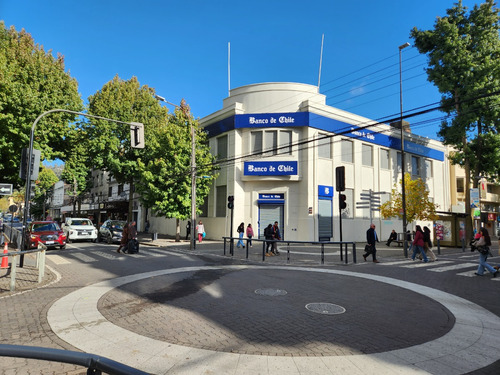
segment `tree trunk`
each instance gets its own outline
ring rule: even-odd
[[[179,218],[176,218],[176,233],[175,240],[176,242],[180,242],[180,222]]]

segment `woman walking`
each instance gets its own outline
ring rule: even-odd
[[[198,235],[198,239],[199,243],[201,243],[204,236],[205,230],[204,231],[204,226],[201,220],[200,220],[197,226],[196,225],[196,230]]]
[[[424,239],[424,252],[430,257],[431,261],[436,261],[437,259],[435,255],[432,250],[432,245],[431,236],[430,238],[431,233],[429,228],[425,226],[423,229]]]
[[[424,234],[422,230],[420,225],[417,225],[414,239],[413,244],[413,249],[412,260],[415,260],[416,255],[419,251],[422,256],[424,262],[428,262],[428,259],[424,251]]]
[[[248,246],[251,247],[252,247],[252,238],[254,235],[253,229],[251,224],[249,223],[246,230],[246,235],[248,239]]]
[[[241,245],[244,249],[245,247],[243,240],[244,233],[245,231],[244,222],[243,222],[238,226],[237,230],[239,238],[238,242],[236,247],[239,248],[240,246]]]
[[[490,252],[489,246],[491,246],[491,240],[487,229],[483,227],[480,230],[481,236],[474,244],[478,251],[480,256],[479,259],[479,264],[478,269],[475,275],[479,276],[483,276],[486,268],[495,278],[499,272],[499,270],[493,267],[487,263],[487,259]]]

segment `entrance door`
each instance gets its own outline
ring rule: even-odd
[[[333,237],[333,230],[332,203],[332,199],[319,199],[318,204],[318,228],[319,234],[318,232],[319,241],[330,241],[331,237]]]
[[[283,224],[284,216],[284,204],[260,204],[259,207],[259,226],[258,239],[264,239],[264,229],[270,224],[274,225],[274,221],[278,221],[281,235],[282,239],[284,238]]]

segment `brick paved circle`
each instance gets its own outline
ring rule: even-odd
[[[346,275],[320,274],[313,272],[294,272],[289,270],[243,269],[209,269],[162,275],[136,281],[106,293],[99,301],[98,310],[111,322],[126,329],[151,338],[180,345],[223,352],[269,355],[313,356],[367,354],[394,350],[424,343],[445,335],[453,326],[455,320],[452,314],[439,303],[423,295],[388,284]],[[348,311],[343,314],[317,314],[306,309],[305,305],[319,301],[339,305]],[[287,290],[286,295],[276,297],[254,293],[258,289]]]

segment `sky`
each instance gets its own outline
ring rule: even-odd
[[[190,106],[195,117],[202,118],[222,108],[223,99],[228,96],[229,82],[231,89],[250,84],[266,82],[297,82],[320,86],[320,93],[324,94],[328,105],[375,120],[398,117],[400,108],[399,69],[399,46],[407,42],[412,43],[410,32],[413,27],[424,30],[433,28],[437,16],[443,16],[457,1],[445,0],[355,0],[351,1],[325,0],[300,1],[296,0],[209,1],[193,0],[176,1],[136,0],[63,0],[0,0],[0,19],[17,30],[25,29],[44,49],[64,55],[66,71],[79,82],[79,91],[84,102],[117,75],[125,81],[136,75],[140,83],[154,88],[156,93],[177,104],[184,98]],[[407,111],[436,103],[441,99],[437,89],[428,81],[425,71],[427,58],[411,46],[402,50],[403,108]],[[414,133],[436,139],[442,113],[433,113],[409,120]],[[463,4],[470,8],[481,2],[464,0]],[[228,43],[230,43],[230,79],[228,79]],[[324,35],[320,80],[319,73],[322,40]]]

